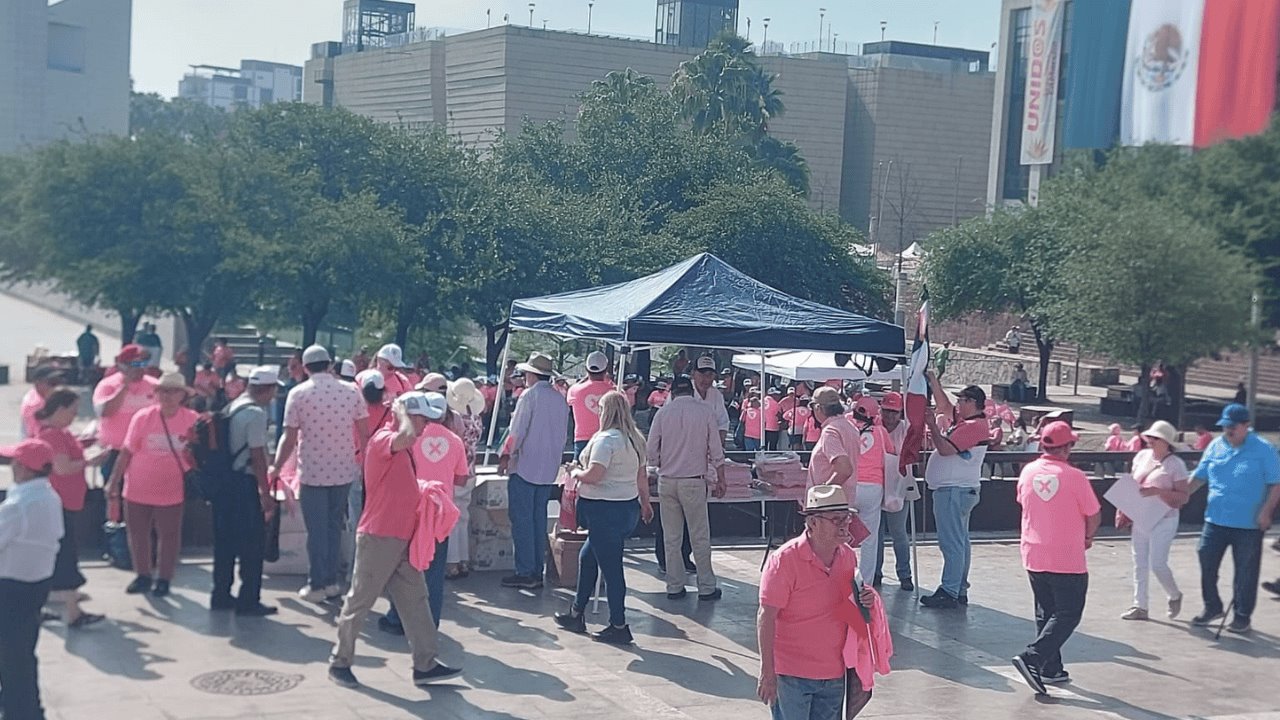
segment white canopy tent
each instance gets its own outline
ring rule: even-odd
[[[864,381],[888,383],[894,380],[902,380],[902,367],[894,367],[889,370],[882,370],[877,366],[876,357],[862,354],[853,354],[848,362],[842,365],[838,361],[835,353],[825,352],[793,351],[787,352],[761,354],[738,354],[733,356],[733,365],[743,370],[758,371],[763,367],[766,373],[792,380],[822,382],[829,380]]]

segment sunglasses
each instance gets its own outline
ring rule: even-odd
[[[132,361],[127,364],[128,367],[135,368],[144,368],[148,366],[148,361],[144,360],[140,360],[138,361]]]

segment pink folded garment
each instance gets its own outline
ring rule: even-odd
[[[429,568],[434,557],[437,544],[448,538],[460,516],[460,512],[453,500],[453,488],[440,481],[428,481],[418,480],[420,491],[417,514],[417,523],[410,541],[409,555],[410,563],[416,570],[424,571]]]

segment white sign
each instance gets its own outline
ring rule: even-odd
[[[1031,9],[1030,35],[1027,41],[1027,61],[1022,132],[1021,165],[1051,164],[1054,158],[1059,70],[1065,0],[1037,0]]]

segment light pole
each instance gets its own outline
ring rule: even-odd
[[[747,17],[746,20],[747,31],[746,38],[749,42],[750,38],[751,32],[750,33],[751,27],[751,21],[750,17]]]
[[[486,9],[486,28],[491,27],[491,9]]]
[[[881,33],[881,38],[882,42],[884,41],[886,32],[887,25],[887,21],[880,21]]]
[[[772,18],[766,17],[763,20],[763,28],[762,55],[767,53],[767,35],[769,24]]]
[[[543,31],[547,29],[547,26],[548,20],[544,18],[542,27]]]
[[[824,23],[826,8],[821,6],[819,9],[820,18],[820,22],[817,48],[820,52],[822,50],[824,33]]]
[[[594,2],[588,2],[588,17],[587,34],[591,34],[592,28],[592,18],[593,8]]]
[[[832,36],[832,41],[831,45],[833,53],[838,52],[836,48],[838,39],[838,33],[834,33]]]
[[[936,45],[938,44],[938,29],[941,21],[934,21],[934,31],[933,44]]]
[[[534,15],[534,11],[536,4],[532,2],[528,3],[529,11],[529,21],[528,26],[532,27]]]

